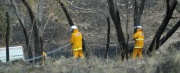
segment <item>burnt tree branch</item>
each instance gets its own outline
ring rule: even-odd
[[[9,41],[10,31],[10,27],[9,14],[10,13],[6,12],[7,21],[6,19],[7,23],[6,32],[6,62],[10,61],[9,60]]]
[[[140,6],[138,6],[137,1],[138,0],[134,0],[134,27],[137,26],[141,25],[140,24],[141,17],[143,13],[144,8],[145,0],[141,0],[141,2]],[[136,29],[134,29],[134,34],[136,31]]]
[[[28,11],[31,21],[31,22],[33,25],[33,32],[34,38],[34,42],[35,56],[37,56],[35,57],[40,56],[38,55],[42,53],[39,51],[40,47],[39,49],[39,44],[40,40],[39,39],[39,35],[38,30],[39,32],[38,27],[36,23],[35,16],[34,18],[33,12],[29,5],[28,4],[25,0],[22,0],[23,3]],[[40,59],[36,60],[34,61],[40,61]]]
[[[73,26],[74,24],[71,18],[69,13],[63,3],[59,0],[59,4],[60,6],[63,10],[66,16],[70,26]],[[87,58],[88,56],[88,55],[85,42],[84,38],[82,38],[82,42],[83,52],[84,53]]]
[[[17,17],[20,24],[22,28],[23,32],[26,42],[26,47],[28,50],[28,56],[31,60],[32,56],[32,53],[31,46],[29,46],[29,38],[27,32],[27,31],[24,25],[24,21],[20,14],[19,10],[15,2],[11,0],[10,0],[11,2],[12,7],[13,6],[16,16]],[[30,61],[31,63],[33,62],[31,61]]]
[[[69,13],[62,2],[59,0],[59,3],[64,12],[66,16],[70,26],[73,26],[74,24],[71,18]]]
[[[152,42],[151,43],[150,47],[148,49],[147,54],[150,54],[153,50],[157,50],[160,46],[160,42],[159,41],[161,36],[168,24],[172,16],[174,10],[177,4],[177,1],[174,1],[170,4],[169,0],[166,0],[167,7],[166,10],[166,14],[163,20],[156,33],[154,37]]]
[[[115,8],[113,1],[114,0],[107,0],[108,2],[109,8],[109,12],[110,14],[116,29],[117,36],[118,38],[118,42],[121,49],[121,56],[123,61],[126,56],[126,59],[128,59],[127,52],[127,45],[125,41],[121,26],[120,17],[119,16],[119,12],[117,8]]]
[[[174,32],[180,27],[180,21],[178,21],[174,27],[162,38],[160,40],[160,45],[162,45],[167,41],[169,37],[171,37]]]

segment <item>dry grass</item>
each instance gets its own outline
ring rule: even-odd
[[[123,61],[115,59],[104,59],[100,57],[98,57],[94,55],[90,56],[90,58],[86,59],[82,59],[66,58],[63,56],[61,56],[61,58],[57,60],[53,58],[47,57],[46,60],[46,65],[27,64],[24,64],[22,61],[9,63],[10,64],[0,64],[0,73],[176,73],[180,72],[180,50],[173,50],[171,49],[176,49],[180,47],[173,45],[172,46],[168,48],[170,52],[165,54],[157,53],[152,57],[147,57],[145,54],[143,61],[138,59],[135,61],[130,60],[121,62]]]
[[[165,43],[166,44],[159,48],[161,49],[152,57],[148,57],[144,54],[143,64],[140,60],[134,61],[130,60],[126,61],[122,61],[115,58],[104,59],[94,54],[96,54],[97,50],[93,51],[92,55],[87,59],[77,59],[77,60],[72,58],[62,56],[58,59],[56,59],[48,57],[46,59],[46,65],[26,64],[25,62],[25,64],[21,61],[10,63],[4,64],[0,63],[0,73],[179,73],[180,71],[180,50],[176,50],[179,49],[178,43],[174,43],[177,45],[173,45],[167,49],[166,49],[172,42],[179,41],[179,34],[180,30],[179,30]],[[88,43],[102,43],[106,42],[106,29],[107,27],[105,23],[107,21],[102,21],[99,24],[100,20],[96,14],[96,16],[91,14],[87,15],[89,14],[81,15],[84,18],[79,18],[77,22],[76,20],[75,23],[81,28],[79,28],[84,34],[85,39],[87,39]],[[158,5],[152,5],[155,7],[145,7],[144,13],[142,17],[141,23],[144,29],[144,31],[146,35],[146,42],[145,49],[147,49],[158,27],[161,23],[164,15],[165,9],[165,4],[161,4],[162,0],[161,1],[159,0],[157,4]],[[49,41],[45,43],[45,47],[48,48],[54,48],[58,47],[63,44],[69,42],[69,33],[68,35],[64,35],[67,31],[69,29],[67,26],[63,25],[55,24],[54,22],[54,26],[52,25],[48,25],[48,27],[52,26],[53,28],[51,31],[47,30],[48,33],[45,34],[45,36],[50,36],[45,40],[49,40]],[[116,44],[117,40],[114,33],[116,33],[113,24],[111,24],[111,42]],[[129,23],[129,29],[130,35],[132,38],[133,33],[131,33],[133,28],[133,19],[131,19]],[[175,11],[173,16],[179,17],[179,12]],[[171,25],[175,23],[179,18],[172,20]],[[125,23],[125,19],[122,18],[122,23],[124,23]],[[100,25],[103,29],[97,28],[93,28],[95,27],[99,27]],[[84,22],[85,15],[87,17],[85,21]],[[94,21],[94,19],[98,21],[99,19],[99,22]],[[165,53],[161,51],[161,50],[166,51]],[[101,52],[97,54],[101,55]],[[79,15],[75,18],[80,17]],[[122,27],[126,26],[123,24]],[[56,32],[53,31],[56,30]],[[53,41],[56,40],[58,41]],[[115,52],[110,52],[113,53]]]

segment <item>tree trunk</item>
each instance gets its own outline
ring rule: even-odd
[[[176,25],[163,37],[160,41],[160,46],[164,44],[167,40],[168,38],[172,36],[172,35],[180,26],[180,21],[178,21]]]
[[[40,39],[40,54],[41,56],[44,50],[43,47],[43,38],[41,34]],[[43,57],[42,58],[43,60]],[[45,59],[44,60],[45,62]]]
[[[167,6],[166,14],[162,22],[157,31],[151,44],[149,48],[148,49],[147,54],[150,54],[153,50],[157,50],[160,46],[160,42],[159,41],[161,36],[168,24],[172,16],[174,10],[177,4],[177,1],[173,1],[171,5],[169,1],[170,0],[166,0]]]
[[[41,24],[40,31],[37,32],[40,32],[38,37],[39,39],[39,50],[36,52],[38,52],[38,56],[42,55],[43,51],[43,31],[42,27],[43,29],[42,24],[42,0],[39,0],[38,5],[38,12],[37,17],[38,15],[37,20],[37,22],[40,26]],[[42,60],[44,58],[42,57],[40,60]]]
[[[138,9],[137,21],[137,25],[140,25],[140,20],[143,13],[144,8],[145,0],[141,0],[141,4],[139,8]]]
[[[107,58],[108,53],[109,49],[110,39],[110,21],[108,16],[107,18],[108,27],[107,32],[107,41],[105,53],[104,57]]]
[[[134,27],[141,25],[140,24],[141,17],[143,13],[144,8],[145,0],[141,0],[141,3],[139,7],[136,0],[134,0],[134,8],[135,6],[134,11]],[[134,29],[134,34],[136,31],[136,29]]]
[[[27,9],[31,20],[32,25],[33,23],[33,28],[34,42],[35,56],[36,57],[41,55],[39,54],[43,54],[40,52],[39,43],[39,36],[38,31],[39,31],[37,26],[36,21],[34,17],[33,12],[29,5],[28,4],[25,0],[22,0],[23,3]],[[36,59],[38,60],[34,60],[36,61],[40,61],[40,59]]]
[[[6,12],[7,22],[7,26],[6,30],[7,28],[6,33],[6,62],[9,62],[9,41],[10,31],[10,27],[9,14],[10,13]]]
[[[129,24],[129,17],[130,13],[129,4],[127,0],[125,0],[127,10],[126,13],[127,11],[126,18],[126,33],[127,37],[126,41],[128,50],[128,54],[132,53],[131,52],[131,49],[129,49],[129,34],[128,30],[129,26],[128,28]]]
[[[137,1],[136,0],[132,1],[134,2],[134,27],[137,26],[138,26],[137,22],[138,16],[137,18],[138,12],[138,8]],[[134,30],[134,34],[136,32],[135,28]]]
[[[89,56],[88,50],[86,48],[86,43],[83,37],[82,40],[82,44],[83,52],[86,58],[90,57]]]
[[[73,26],[74,24],[71,18],[69,13],[62,2],[59,0],[59,4],[63,10],[66,16],[70,26]]]
[[[26,42],[26,47],[28,50],[28,58],[31,59],[32,57],[32,53],[31,46],[29,44],[29,38],[27,32],[27,31],[24,25],[24,21],[20,14],[19,10],[16,4],[16,3],[11,0],[10,0],[11,2],[11,4],[14,8],[15,13],[21,26],[23,30],[24,35]],[[33,61],[30,61],[31,64]]]
[[[127,46],[126,42],[125,41],[121,26],[119,14],[119,10],[118,12],[117,8],[114,7],[114,5],[113,0],[106,0],[108,1],[109,9],[110,14],[116,29],[117,36],[119,45],[121,49],[121,54],[122,60],[124,60],[125,55],[127,60],[128,59]]]

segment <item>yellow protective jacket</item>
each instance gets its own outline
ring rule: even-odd
[[[143,48],[144,46],[144,32],[143,34],[142,30],[136,30],[138,31],[134,34],[133,38],[135,41],[135,47],[133,48]]]
[[[82,50],[82,34],[77,30],[79,29],[74,29],[72,34],[71,37],[70,42],[72,45],[72,47],[73,51],[80,50]]]

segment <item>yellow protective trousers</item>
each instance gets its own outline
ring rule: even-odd
[[[81,57],[79,58],[84,58],[84,56],[82,50],[73,50],[73,57],[76,58]]]
[[[142,58],[142,48],[134,48],[133,50],[132,59],[135,60],[137,55],[140,57],[138,58]]]

